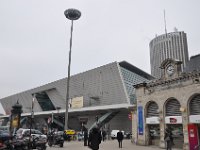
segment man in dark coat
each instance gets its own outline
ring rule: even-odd
[[[93,150],[99,150],[99,145],[101,142],[101,138],[102,140],[100,129],[99,131],[98,127],[94,127],[90,133],[89,136],[88,142],[88,146]]]
[[[165,129],[165,134],[164,139],[166,143],[166,150],[171,150],[172,148],[172,141],[173,137],[172,139],[172,133],[170,129],[168,128]]]
[[[104,141],[106,137],[106,131],[104,130],[102,130],[102,140]]]
[[[117,139],[119,144],[119,148],[122,148],[122,142],[124,137],[122,132],[121,131],[120,129],[118,133],[117,131]]]
[[[84,146],[87,146],[88,140],[88,132],[87,128],[84,128]]]

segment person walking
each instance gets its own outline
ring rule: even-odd
[[[98,127],[94,127],[90,133],[89,136],[88,143],[88,147],[92,149],[93,150],[99,150],[99,144],[100,144],[102,139],[101,134],[101,133]]]
[[[102,140],[105,141],[106,137],[106,131],[102,129]]]
[[[119,148],[122,148],[122,142],[124,137],[122,132],[121,131],[120,129],[118,133],[117,131],[117,139],[119,144]]]
[[[87,128],[84,128],[84,146],[87,146],[88,140],[88,132]]]
[[[170,129],[168,128],[165,129],[165,134],[164,139],[166,143],[166,150],[172,150],[172,133]]]

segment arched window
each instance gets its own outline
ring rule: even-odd
[[[168,100],[165,106],[165,116],[181,116],[182,115],[180,110],[180,106],[181,106],[178,100],[174,99],[170,99],[169,102]]]
[[[147,117],[158,117],[159,116],[158,109],[158,104],[155,102],[150,102],[148,106],[147,107]]]
[[[200,94],[198,95],[197,95],[191,99],[190,103],[189,104],[190,115],[200,115]]]

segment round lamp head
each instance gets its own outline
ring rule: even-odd
[[[80,11],[76,9],[71,8],[69,9],[68,9],[64,11],[64,15],[65,15],[67,19],[72,20],[78,20],[80,18],[81,14],[81,12]]]

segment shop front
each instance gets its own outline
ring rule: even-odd
[[[149,117],[151,118],[146,118],[146,123],[148,127],[149,137],[149,141],[148,145],[154,145],[159,146],[160,138],[160,121],[159,117]]]
[[[169,117],[165,117],[165,121],[166,127],[170,129],[172,133],[172,142],[173,148],[182,148],[183,146],[184,139],[183,132],[182,117],[183,116],[167,116]]]
[[[179,101],[178,100],[174,98],[170,98],[166,103],[165,108],[165,128],[169,128],[171,130],[172,134],[172,147],[175,148],[183,148],[184,139],[183,132],[183,127],[182,112],[180,110],[181,106]]]
[[[152,101],[151,101],[148,103],[147,104],[146,121],[148,136],[148,143],[146,144],[150,145],[154,145],[159,146],[160,138],[160,120],[158,110],[158,104],[156,102]]]

